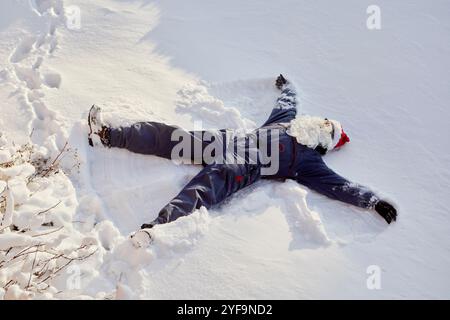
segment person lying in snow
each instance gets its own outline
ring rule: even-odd
[[[145,246],[152,241],[151,229],[156,225],[168,223],[191,213],[202,206],[209,208],[220,203],[231,195],[261,179],[292,179],[307,187],[333,199],[367,209],[373,209],[385,219],[388,224],[396,220],[397,211],[391,204],[380,198],[367,188],[349,181],[336,173],[323,162],[322,156],[343,146],[349,139],[338,121],[306,116],[297,116],[297,104],[295,88],[281,74],[276,80],[275,85],[281,92],[276,104],[267,121],[258,129],[253,132],[253,137],[264,129],[277,131],[278,155],[278,169],[275,174],[267,175],[262,174],[263,163],[245,160],[242,164],[232,163],[203,163],[204,167],[159,213],[158,217],[150,223],[143,224],[140,230],[131,237],[134,245],[138,247]],[[171,159],[172,149],[178,142],[171,139],[172,133],[180,128],[157,122],[139,122],[127,127],[111,128],[101,120],[100,108],[94,105],[89,112],[88,123],[90,128],[89,139],[90,145],[124,148],[136,153],[152,155]],[[204,149],[212,142],[204,140],[201,147]],[[196,131],[185,132],[194,139]],[[193,160],[196,156],[191,154],[185,156]],[[217,138],[217,132],[222,133],[227,130],[220,130],[214,133]]]

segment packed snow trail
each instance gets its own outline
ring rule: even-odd
[[[67,140],[79,159],[65,157],[63,165],[71,169],[78,160],[80,169],[71,171],[68,197],[76,199],[69,209],[77,239],[88,237],[98,242],[100,252],[83,269],[82,288],[62,296],[109,298],[441,298],[449,297],[449,222],[446,190],[450,180],[448,145],[447,107],[449,75],[441,72],[450,68],[449,33],[448,2],[436,1],[433,6],[421,1],[379,1],[383,29],[370,32],[365,25],[369,3],[353,0],[335,7],[322,1],[275,2],[271,3],[203,0],[188,4],[182,1],[95,1],[7,0],[0,3],[0,92],[2,116],[0,126],[17,140],[27,141],[29,135],[34,143],[45,148],[49,157],[57,155]],[[201,119],[205,127],[255,128],[267,118],[275,99],[274,79],[281,71],[300,87],[300,113],[340,119],[352,142],[341,151],[326,156],[325,162],[342,175],[375,189],[399,205],[399,221],[389,227],[374,213],[354,208],[320,196],[293,182],[284,183],[263,181],[237,194],[217,208],[201,211],[155,230],[158,241],[149,249],[133,250],[127,240],[129,233],[155,217],[160,209],[200,169],[195,166],[176,166],[170,161],[114,149],[88,147],[86,115],[93,102],[103,106],[106,120],[115,126],[144,120],[163,121],[190,129]],[[367,289],[367,269],[373,264],[381,269],[381,290]],[[67,28],[67,6],[76,5],[81,13],[80,29]],[[65,273],[57,285],[64,289]]]

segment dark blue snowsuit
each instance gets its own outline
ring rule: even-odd
[[[261,174],[261,164],[207,164],[160,212],[157,219],[141,227],[148,227],[173,221],[180,217],[188,215],[202,206],[209,208],[221,202],[234,193],[248,186],[262,178],[267,179],[292,179],[307,187],[331,198],[363,208],[373,208],[378,199],[376,195],[366,188],[351,182],[336,173],[327,166],[322,159],[322,155],[317,151],[298,143],[295,137],[290,136],[286,132],[291,120],[295,118],[297,112],[296,92],[287,86],[282,92],[268,120],[258,129],[254,133],[258,134],[258,130],[263,129],[279,130],[279,171],[273,175],[265,176]],[[171,159],[172,148],[179,142],[171,140],[172,132],[181,128],[155,122],[139,122],[129,127],[111,128],[110,143],[111,147],[125,148],[133,152],[158,156]],[[187,132],[194,139],[198,136],[194,131]],[[205,148],[211,142],[201,141],[202,147]],[[196,155],[182,155],[195,160]]]

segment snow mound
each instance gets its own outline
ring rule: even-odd
[[[74,222],[77,206],[76,192],[66,174],[60,166],[58,157],[54,159],[48,158],[44,148],[38,148],[33,145],[16,146],[6,140],[0,150],[9,155],[0,162],[0,285],[4,290],[4,299],[47,298],[67,298],[79,296],[83,287],[79,279],[72,285],[73,271],[80,277],[82,271],[84,280],[97,276],[96,269],[101,263],[103,249],[99,245],[97,237],[93,237],[92,232],[83,233],[78,231]],[[67,150],[61,152],[70,155]]]
[[[307,243],[305,244],[320,246],[327,246],[332,244],[332,240],[328,236],[320,216],[316,211],[309,209],[306,201],[307,191],[303,188],[293,181],[289,181],[277,186],[275,193],[280,199],[284,199],[287,197],[293,201],[282,201],[282,204],[290,222],[294,227],[298,229],[298,232],[294,233],[299,238],[303,238],[299,245]]]

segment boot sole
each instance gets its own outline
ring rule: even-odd
[[[93,142],[92,137],[91,137],[93,133],[91,120],[92,116],[92,113],[95,108],[96,108],[95,104],[93,105],[92,105],[89,111],[88,116],[88,124],[90,132],[89,131],[88,137],[88,141],[89,145],[93,147],[94,146]]]

